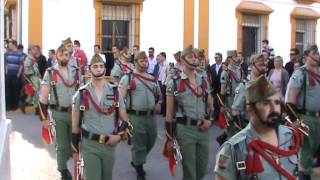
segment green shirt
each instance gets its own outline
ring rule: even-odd
[[[92,133],[100,134],[105,135],[110,135],[113,131],[115,127],[115,111],[114,111],[109,115],[105,115],[98,112],[95,108],[90,100],[88,100],[89,102],[89,108],[83,112],[83,121],[82,128]],[[104,109],[104,110],[109,108],[113,105],[115,100],[114,91],[113,89],[115,86],[108,83],[104,86],[104,90],[102,96],[101,102],[99,102],[94,88],[91,82],[90,82],[80,88],[89,91],[93,99],[100,107]],[[78,112],[80,111],[80,106],[83,105],[83,102],[80,102],[80,91],[78,90],[74,96],[73,99],[73,109]],[[125,109],[124,101],[120,94],[119,95],[119,108],[121,109]]]
[[[305,101],[305,107],[306,111],[313,112],[319,112],[320,110],[320,106],[319,99],[316,97],[320,97],[320,84],[318,81],[315,86],[310,86],[309,76],[307,71],[308,67],[309,66],[305,65],[300,68],[294,71],[289,81],[287,88],[286,96],[287,97],[290,90],[295,90],[299,92],[298,98],[297,101],[297,109],[301,110],[303,109],[304,99]],[[306,75],[305,80],[304,79],[304,75],[305,77]],[[286,102],[287,102],[287,98],[286,97]],[[306,93],[306,95],[303,94]]]
[[[24,62],[25,69],[24,72],[26,75],[32,76],[36,76],[40,77],[40,73],[38,67],[38,63],[34,61],[37,61],[35,60],[33,61],[28,55]]]
[[[130,100],[132,100],[131,105],[132,103],[132,109],[138,111],[149,111],[154,109],[155,105],[156,96],[160,96],[161,94],[160,88],[157,82],[155,81],[149,81],[139,78],[133,78],[131,73],[129,73],[122,77],[122,78],[119,84],[119,88],[127,89],[131,83],[135,82],[136,89],[135,90],[128,90],[128,94],[126,98],[126,103],[127,109],[130,109]],[[145,73],[142,75],[148,78],[154,78],[153,76],[147,73]],[[146,87],[142,82],[142,81],[147,84],[149,88]],[[131,76],[131,80],[129,83],[129,76]],[[137,73],[137,69],[132,72]],[[131,92],[131,98],[129,92],[129,91]]]
[[[185,115],[190,118],[193,119],[199,120],[204,119],[205,115],[206,115],[205,108],[205,104],[204,97],[199,97],[195,96],[191,90],[186,86],[185,87],[185,91],[181,92],[179,92],[176,97],[174,95],[174,91],[179,90],[179,86],[181,82],[182,79],[188,79],[187,75],[183,72],[181,72],[181,78],[179,79],[173,80],[175,79],[170,79],[167,84],[166,93],[167,96],[173,96],[177,102],[178,106],[177,111],[175,115],[177,117],[182,117]],[[210,85],[206,79],[199,73],[197,73],[196,76],[197,88],[196,88],[198,93],[201,93],[203,89],[202,86],[202,80],[204,79],[206,82],[207,86],[206,93],[210,94],[211,93],[211,89]],[[177,89],[175,89],[174,81],[176,81]]]
[[[222,145],[216,157],[216,163],[214,171],[217,174],[229,180],[236,180],[240,178],[237,177],[236,162],[235,158],[240,160],[237,161],[246,161],[248,151],[247,144],[253,140],[259,139],[259,135],[254,128],[250,122],[245,128]],[[264,172],[257,174],[259,180],[279,180],[286,179],[283,175],[278,172],[272,165],[261,156],[260,156],[264,168]],[[278,128],[278,141],[281,149],[288,150],[293,144],[293,135],[292,130],[285,126],[280,125]],[[291,175],[296,173],[298,164],[298,155],[297,154],[287,157],[282,157],[279,161],[282,167],[288,171]],[[238,152],[237,158],[236,157],[235,146],[238,146],[239,151]],[[240,154],[244,159],[239,158]],[[275,159],[276,157],[271,156]]]
[[[114,82],[118,82],[124,74],[128,73],[131,71],[125,66],[127,66],[133,70],[134,69],[134,65],[131,63],[124,63],[118,64],[120,63],[115,63],[113,69],[111,71],[111,75],[112,77]]]
[[[57,95],[59,103],[59,106],[63,107],[67,107],[71,106],[72,101],[72,97],[75,93],[77,89],[76,85],[70,88],[64,85],[64,84],[58,75],[58,79],[56,83],[56,87]],[[51,77],[50,77],[48,69],[45,74],[43,79],[42,84],[46,84],[48,85],[50,89],[49,100],[49,104],[56,104],[56,101],[51,82],[52,80],[53,71],[51,71]],[[68,75],[68,79],[64,79],[68,84],[72,84],[74,81],[76,75],[77,69],[74,68],[69,65],[67,65]],[[52,68],[59,71],[60,72],[61,67],[58,63]],[[81,79],[81,74],[79,71],[78,75],[79,83]]]
[[[235,90],[236,88],[242,80],[242,75],[240,67],[236,67],[236,69],[234,70],[232,69],[230,65],[229,65],[227,70],[223,70],[221,74],[221,78],[220,79],[221,85],[225,84],[226,86],[226,92],[221,93],[224,95],[226,95],[225,94],[233,97],[235,94]]]

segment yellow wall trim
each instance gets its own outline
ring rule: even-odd
[[[29,44],[32,45],[39,45],[41,48],[42,46],[42,27],[43,7],[42,0],[30,0],[29,3]]]
[[[209,46],[209,0],[199,0],[199,25],[198,40],[199,38],[198,46],[199,48],[203,48],[206,52],[208,56],[209,52],[208,53]]]
[[[264,36],[262,39],[268,39],[268,30],[269,18],[269,14],[273,12],[273,9],[272,9],[263,3],[261,2],[246,1],[242,1],[237,7],[236,9],[237,27],[237,51],[242,52],[243,52],[243,31],[242,27],[243,23],[243,14],[248,13],[252,14],[263,15],[265,16],[264,27],[265,27]]]
[[[185,48],[190,45],[194,46],[194,0],[184,0],[184,30],[183,47]]]

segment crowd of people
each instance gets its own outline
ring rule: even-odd
[[[209,128],[215,124],[226,131],[216,139],[221,146],[217,156],[214,172],[217,179],[298,179],[306,180],[311,179],[312,167],[320,162],[312,163],[317,154],[320,142],[316,138],[320,132],[319,119],[320,106],[316,99],[320,92],[319,51],[316,45],[308,47],[301,56],[298,49],[290,49],[290,61],[283,66],[284,61],[269,44],[268,40],[264,40],[261,53],[254,54],[246,61],[242,52],[233,50],[228,52],[224,62],[221,52],[214,53],[215,64],[210,65],[206,53],[203,49],[190,46],[173,54],[174,63],[170,63],[165,52],[155,53],[155,48],[150,47],[147,52],[141,51],[138,45],[134,45],[131,50],[127,47],[121,48],[114,46],[103,53],[99,45],[94,45],[94,56],[88,57],[82,49],[80,42],[66,38],[58,48],[49,50],[48,61],[42,54],[39,46],[31,46],[28,50],[28,54],[23,53],[23,46],[9,39],[5,57],[6,103],[7,110],[13,110],[20,107],[24,113],[24,107],[29,104],[34,106],[44,128],[49,129],[55,127],[57,159],[58,169],[63,180],[72,178],[66,163],[73,156],[76,162],[84,160],[84,175],[86,179],[112,179],[112,169],[115,157],[115,145],[126,139],[131,146],[132,159],[130,163],[136,171],[138,180],[146,180],[146,173],[143,167],[157,137],[155,114],[160,114],[165,118],[166,141],[163,151],[164,156],[172,163],[182,162],[184,180],[200,180],[206,175],[209,155]],[[170,166],[170,172],[174,174],[174,166]],[[288,120],[284,121],[284,115]]]

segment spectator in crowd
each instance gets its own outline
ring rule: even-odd
[[[17,47],[18,51],[22,53],[24,56],[23,60],[24,58],[24,61],[27,56],[26,52],[25,54],[24,51],[24,46],[21,44],[20,43]]]
[[[295,63],[294,66],[294,70],[298,69],[298,68],[303,66],[305,64],[301,61],[299,61]]]
[[[73,45],[74,51],[74,55],[73,55],[77,60],[78,66],[80,70],[82,75],[86,74],[85,73],[86,68],[88,63],[87,57],[84,51],[82,50],[81,49],[81,45],[79,40],[74,40],[74,47]]]
[[[266,51],[268,54],[269,52],[269,60],[272,61],[272,65],[273,63],[273,62],[275,54],[274,49],[269,45],[269,41],[266,39],[262,41],[262,52],[263,50]]]
[[[106,53],[105,54],[106,64],[105,62],[106,67],[106,71],[105,75],[108,76],[110,76],[112,68],[114,67],[114,63],[115,61],[114,56],[110,48],[108,48]]]
[[[170,66],[169,68],[169,63],[166,59],[166,54],[165,52],[161,52],[159,55],[159,65],[158,63],[159,69],[158,76],[156,75],[158,78],[159,85],[161,90],[161,92],[163,96],[164,97],[166,93],[166,81],[168,73]],[[166,114],[166,98],[163,98],[163,101],[161,105],[161,114],[162,114],[164,118]]]
[[[132,51],[131,59],[131,63],[134,63],[134,57],[137,52],[139,52],[139,50],[140,50],[138,45],[134,45]]]
[[[220,93],[221,83],[220,84],[221,74],[223,69],[222,68],[222,54],[218,52],[219,53],[215,53],[215,58],[214,56],[215,61],[215,65],[214,63],[210,68],[210,72],[211,78],[212,83],[211,84],[213,92],[212,96],[214,97],[214,119],[217,120],[219,115],[220,109],[219,103],[216,95]]]
[[[268,76],[268,78],[276,88],[278,91],[280,95],[281,100],[284,100],[286,89],[289,79],[289,74],[286,69],[283,68],[283,60],[281,56],[276,56],[274,60],[274,66],[275,68],[270,70],[270,72]]]
[[[25,55],[17,50],[17,42],[14,40],[9,40],[8,43],[8,51],[4,54],[5,74],[5,89],[6,105],[6,109],[9,110],[14,110],[18,108],[18,104],[20,91],[22,84],[21,86],[21,81],[20,79],[22,74]]]
[[[105,63],[106,63],[106,59],[105,55],[101,53],[101,49],[100,45],[96,44],[95,46],[94,44],[94,56],[96,54],[100,55],[100,56],[104,62]]]
[[[262,51],[263,58],[264,56],[264,61],[267,66],[267,76],[272,68],[273,69],[274,69],[274,65],[273,60],[271,61],[269,57],[270,53],[269,53],[265,50]]]
[[[245,77],[248,75],[248,67],[247,63],[246,63],[244,58],[242,52],[237,52],[237,58],[239,62],[240,66],[242,72]]]
[[[154,55],[154,51],[155,51],[153,47],[150,47],[148,51],[148,62],[149,66],[148,67],[148,71],[146,71],[150,74],[152,74],[154,72],[154,68],[157,63],[156,58]]]
[[[287,64],[286,62],[285,68],[289,74],[290,78],[291,76],[294,71],[294,65],[297,61],[298,63],[299,57],[299,50],[295,48],[291,48],[293,49],[290,49],[290,60]]]
[[[50,49],[48,55],[49,59],[48,57],[48,67],[54,67],[57,62],[56,51],[54,49]]]
[[[36,60],[38,64],[39,71],[42,79],[43,77],[43,76],[48,66],[47,63],[46,57],[43,55],[42,54],[40,48],[40,46],[39,45],[35,45],[36,50],[35,55]]]
[[[114,56],[115,61],[116,60],[120,60],[120,51],[119,47],[118,47],[115,45],[113,45],[112,48],[112,52]]]

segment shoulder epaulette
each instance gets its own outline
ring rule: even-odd
[[[241,133],[242,134],[239,134],[235,136],[234,136],[227,141],[231,143],[229,144],[235,145],[241,142],[245,141],[247,136],[245,134]]]

